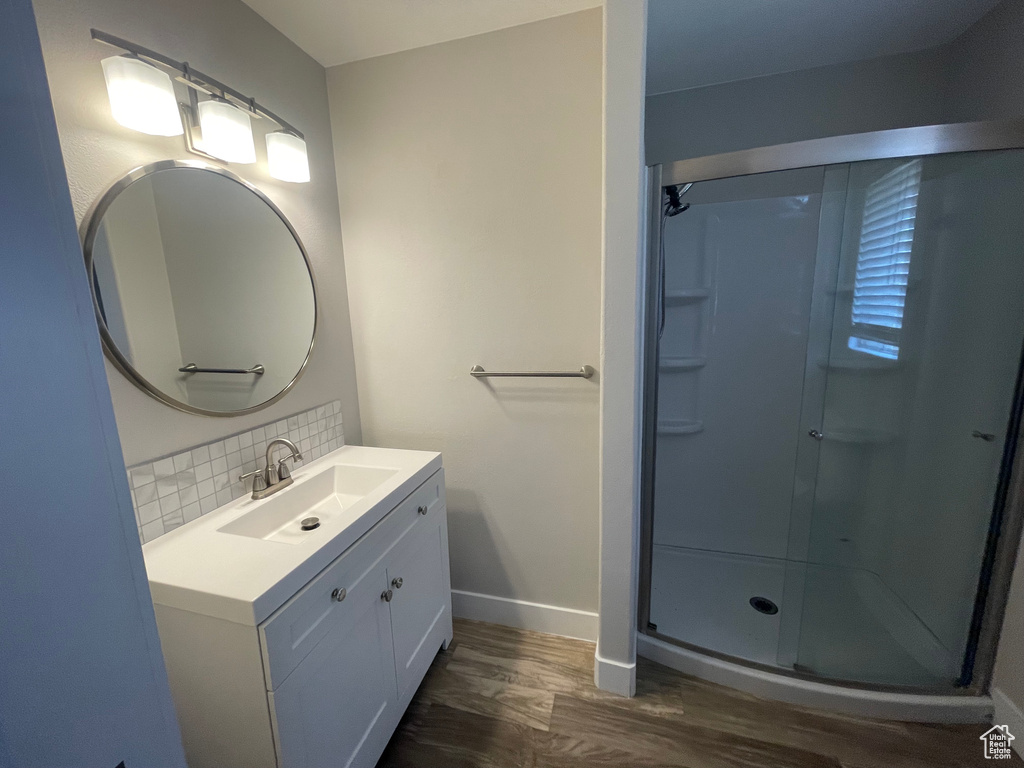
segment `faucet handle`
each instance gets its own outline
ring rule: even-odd
[[[240,475],[239,479],[244,483],[245,479],[253,477],[252,490],[254,493],[258,491],[265,490],[267,487],[267,483],[263,471],[257,468],[256,470]]]
[[[302,455],[301,452],[284,456],[278,461],[277,473],[278,473],[279,480],[284,480],[291,477],[291,472],[285,463],[288,459],[297,460],[302,460]]]

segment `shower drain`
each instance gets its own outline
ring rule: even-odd
[[[763,614],[769,615],[773,615],[777,614],[779,610],[777,604],[767,598],[760,596],[755,596],[750,599],[749,602],[754,609]]]

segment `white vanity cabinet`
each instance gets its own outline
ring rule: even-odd
[[[385,567],[381,564],[368,572],[351,589],[345,602],[349,605],[339,607],[345,614],[276,690],[268,693],[280,766],[373,766],[388,741],[395,721],[399,717],[390,611],[380,596],[386,577]]]
[[[156,603],[158,624],[190,768],[373,768],[438,650],[451,640],[452,626],[443,470],[437,471],[257,626],[248,626]]]

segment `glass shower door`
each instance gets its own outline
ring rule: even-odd
[[[821,425],[801,437],[818,442],[817,469],[810,520],[791,531],[790,551],[801,550],[800,605],[790,604],[798,627],[793,668],[830,679],[929,689],[948,689],[969,681],[970,669],[963,670],[1024,337],[1024,151],[1014,150],[855,163],[841,168],[848,173],[829,352],[818,364],[826,371]]]

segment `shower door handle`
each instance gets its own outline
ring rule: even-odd
[[[811,429],[808,433],[809,436],[818,441],[822,440],[824,436],[823,433],[816,429]]]

